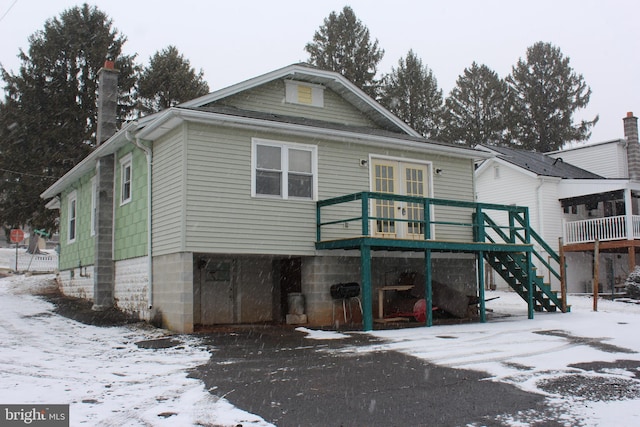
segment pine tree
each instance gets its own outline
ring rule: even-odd
[[[513,95],[513,108],[510,129],[514,143],[524,149],[545,152],[559,149],[567,142],[585,140],[589,138],[591,128],[596,124],[598,117],[590,121],[583,121],[574,125],[573,116],[576,111],[587,106],[591,93],[582,75],[575,73],[569,64],[570,59],[562,54],[560,49],[548,43],[538,42],[527,49],[526,60],[520,59],[506,80]]]
[[[168,46],[167,48],[154,54],[150,59],[149,66],[143,70],[138,85],[138,97],[140,109],[143,113],[156,112],[197,97],[205,95],[209,92],[209,87],[203,79],[203,71],[196,72],[190,65],[189,61],[183,57],[175,46]]]
[[[509,97],[508,84],[499,78],[498,74],[485,65],[479,65],[474,61],[470,67],[465,69],[462,75],[458,77],[456,83],[445,103],[444,124],[445,128],[441,137],[444,141],[472,146],[478,144],[500,145],[504,142],[507,129],[506,117],[508,113],[509,103]]]
[[[400,58],[397,68],[392,68],[392,72],[384,77],[380,102],[388,109],[425,137],[430,138],[436,138],[441,130],[443,101],[442,90],[438,89],[437,81],[431,70],[410,50],[405,58]]]
[[[30,36],[28,53],[20,51],[21,67],[15,75],[0,67],[5,86],[6,97],[0,109],[0,168],[4,178],[0,183],[0,220],[15,226],[27,224],[37,228],[55,229],[56,212],[46,210],[39,194],[85,157],[95,145],[96,119],[97,73],[107,59],[114,60],[119,73],[119,122],[132,112],[131,90],[135,83],[136,69],[132,57],[120,55],[126,38],[113,29],[111,20],[95,7],[85,5],[65,10],[60,16],[46,21],[44,28]]]
[[[378,82],[376,81],[377,67],[384,54],[383,50],[378,47],[378,41],[371,42],[368,28],[356,17],[354,11],[346,5],[338,16],[334,11],[324,20],[324,24],[314,33],[313,42],[306,44],[305,49],[310,55],[309,62],[319,68],[337,72],[341,74],[369,95],[375,98],[377,93]]]

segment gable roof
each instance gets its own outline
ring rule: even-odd
[[[603,179],[603,177],[565,162],[560,158],[554,158],[546,154],[530,151],[504,147],[481,145],[482,149],[494,152],[499,159],[539,176],[555,177],[566,179]]]
[[[331,89],[352,105],[380,127],[388,130],[405,133],[419,138],[420,134],[393,114],[340,74],[332,71],[322,70],[305,63],[299,63],[290,65],[205,95],[178,105],[177,107],[193,108],[202,107],[211,103],[272,81],[287,78],[298,81],[321,85]]]
[[[455,157],[477,160],[489,158],[492,154],[474,148],[439,142],[426,139],[338,73],[320,70],[301,64],[294,64],[167,109],[141,118],[124,126],[40,195],[44,199],[53,198],[82,176],[95,168],[96,160],[103,156],[111,154],[127,144],[133,144],[139,140],[152,141],[184,122],[219,124],[232,127],[260,129],[304,136],[315,135],[342,141],[346,138],[372,146],[387,147],[391,145],[412,151],[428,151]],[[277,79],[288,77],[327,86],[346,99],[360,111],[381,127],[375,128],[334,123],[306,118],[246,110],[233,107],[211,104],[216,101]]]

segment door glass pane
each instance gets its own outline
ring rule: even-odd
[[[395,234],[396,230],[395,221],[392,220],[395,218],[395,206],[393,201],[381,200],[376,199],[374,203],[375,209],[375,215],[378,219],[376,221],[376,232],[383,233]],[[377,164],[375,167],[375,176],[374,191],[382,193],[394,193],[394,166]]]
[[[424,206],[419,203],[407,203],[407,207],[406,209],[408,222],[407,225],[407,233],[410,235],[424,235],[424,229]],[[422,169],[416,168],[406,167],[405,171],[406,195],[411,196],[424,197],[424,173]],[[414,222],[411,220],[417,220]]]

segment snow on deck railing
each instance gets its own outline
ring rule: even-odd
[[[565,244],[571,244],[595,242],[596,239],[600,241],[625,240],[629,238],[627,232],[626,219],[626,215],[606,217],[584,220],[565,222],[564,227],[564,238]],[[640,238],[640,216],[633,214],[632,219],[633,234],[631,239]]]

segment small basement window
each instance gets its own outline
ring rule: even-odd
[[[285,80],[285,98],[286,102],[290,103],[314,106],[317,107],[324,107],[324,86],[309,83],[290,80]]]

